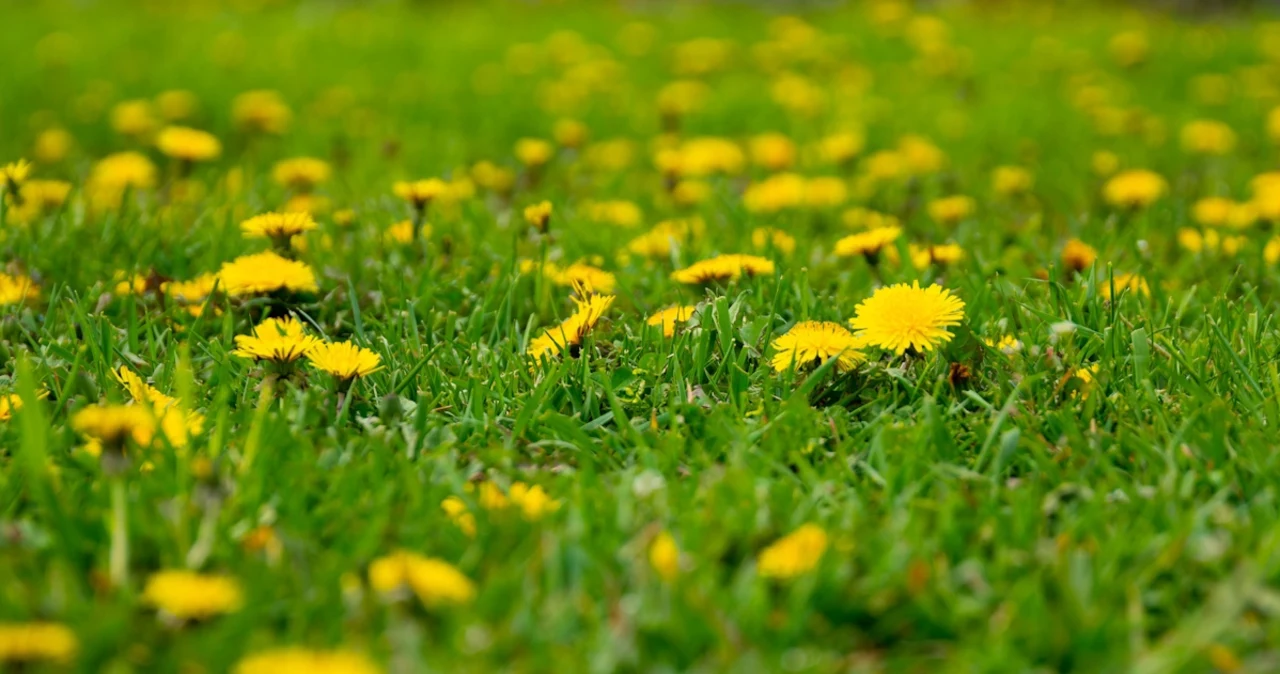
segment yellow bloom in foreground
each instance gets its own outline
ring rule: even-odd
[[[686,322],[696,310],[696,305],[683,305],[670,307],[659,311],[649,316],[646,321],[647,325],[654,326],[661,325],[664,336],[669,338],[674,335],[676,324]]]
[[[75,430],[90,439],[107,446],[120,446],[131,438],[138,446],[148,446],[155,436],[156,422],[154,412],[142,406],[128,405],[95,405],[81,409],[72,417],[71,424]]]
[[[29,300],[39,299],[39,288],[31,279],[24,276],[13,276],[0,271],[0,306],[5,306],[22,303]]]
[[[20,410],[23,405],[22,397],[15,393],[10,394],[0,395],[0,422],[6,422],[10,420],[14,411]]]
[[[1167,183],[1163,177],[1151,171],[1141,169],[1125,171],[1111,178],[1104,186],[1103,195],[1107,203],[1117,208],[1137,208],[1146,207],[1164,195],[1168,188]]]
[[[573,299],[577,305],[577,310],[559,325],[546,330],[543,334],[531,341],[528,348],[528,354],[537,360],[558,354],[567,348],[580,346],[586,336],[600,320],[615,298],[611,295],[593,295],[584,300]]]
[[[160,408],[171,406],[178,402],[173,398],[164,394],[147,383],[141,377],[126,366],[121,366],[111,372],[114,378],[129,391],[131,397],[134,401],[147,403]]]
[[[1145,279],[1139,275],[1132,273],[1117,274],[1111,279],[1101,279],[1099,291],[1102,297],[1107,300],[1112,299],[1113,294],[1118,295],[1126,291],[1146,297],[1150,295],[1150,289]]]
[[[370,350],[348,342],[335,343],[321,343],[307,352],[307,358],[315,367],[344,381],[366,376],[378,370],[380,365],[380,355]]]
[[[319,184],[327,181],[332,174],[332,170],[328,162],[314,157],[297,157],[278,161],[273,168],[272,175],[275,182],[285,188],[304,192],[309,191]]]
[[[285,241],[294,236],[317,229],[318,225],[308,212],[290,212],[284,213],[268,212],[249,218],[239,224],[245,238],[268,238]]]
[[[49,662],[66,663],[73,659],[78,649],[78,640],[72,631],[61,624],[44,622],[29,622],[27,623],[0,623],[0,663],[32,663],[45,661]]]
[[[775,269],[774,263],[766,258],[750,255],[728,254],[697,262],[684,269],[675,272],[670,276],[675,281],[687,284],[704,284],[716,281],[737,280],[744,272],[750,276],[773,273]]]
[[[805,524],[795,531],[785,536],[763,550],[758,557],[757,571],[760,576],[769,578],[790,579],[810,571],[817,566],[828,545],[828,536],[822,528],[813,524]]]
[[[848,236],[837,241],[835,245],[835,254],[845,257],[861,255],[874,262],[883,248],[892,244],[901,236],[903,229],[897,226],[890,226],[886,227],[880,227]]]
[[[407,588],[413,591],[424,605],[430,607],[467,604],[474,599],[476,592],[475,584],[454,566],[442,560],[403,551],[399,551],[375,560],[369,565],[369,585],[380,594],[393,594]]]
[[[1062,262],[1065,268],[1078,273],[1087,269],[1093,265],[1098,255],[1096,249],[1080,240],[1072,238],[1064,245],[1061,255]]]
[[[233,351],[233,355],[256,360],[267,360],[279,363],[290,363],[308,354],[323,342],[318,338],[307,334],[304,326],[292,316],[284,319],[268,318],[255,327],[251,335],[236,335],[235,342],[237,349]]]
[[[557,511],[561,505],[558,500],[554,499],[539,485],[530,485],[518,481],[511,484],[508,493],[508,497],[511,503],[520,509],[526,520],[533,521],[538,521],[548,514]]]
[[[856,307],[856,316],[849,322],[865,343],[894,351],[900,355],[909,348],[919,351],[928,351],[953,338],[947,328],[960,324],[964,317],[964,302],[939,285],[932,284],[923,289],[916,280],[912,285],[898,284],[881,288]]]
[[[669,532],[663,531],[655,536],[649,547],[648,554],[649,563],[656,573],[664,580],[670,582],[679,576],[680,567],[680,553],[679,548],[675,540]]]
[[[545,232],[547,228],[553,209],[551,202],[544,201],[528,206],[523,211],[523,216],[526,222],[539,231]]]
[[[806,321],[795,324],[788,332],[774,340],[773,347],[776,353],[772,360],[775,371],[783,372],[794,368],[799,369],[812,365],[817,365],[837,357],[837,369],[843,372],[851,370],[859,363],[865,361],[865,356],[859,349],[865,343],[838,323],[815,321]]]
[[[243,604],[243,594],[239,584],[234,579],[224,576],[206,575],[184,570],[169,570],[154,574],[148,578],[142,595],[145,602],[170,615],[183,620],[201,620],[239,610]]]
[[[17,189],[29,176],[32,166],[30,162],[24,159],[20,159],[15,162],[8,163],[0,167],[0,182],[3,182],[11,192]]]
[[[273,252],[267,252],[242,256],[222,266],[219,276],[222,285],[228,294],[234,297],[266,294],[278,291],[307,292],[316,292],[318,288],[314,271],[305,263],[287,259]]]
[[[234,674],[381,674],[382,669],[366,656],[353,651],[339,650],[325,651],[311,650],[295,647],[289,647],[265,651],[242,659],[234,668]]]
[[[215,136],[206,132],[186,127],[170,126],[161,130],[156,139],[156,147],[167,156],[189,162],[212,160],[221,154],[221,144]]]

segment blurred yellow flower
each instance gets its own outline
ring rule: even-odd
[[[1125,171],[1114,176],[1105,184],[1103,194],[1106,201],[1113,207],[1131,209],[1146,207],[1164,195],[1168,188],[1168,184],[1163,177],[1151,171],[1138,169]]]
[[[787,136],[777,133],[767,133],[751,137],[749,144],[749,148],[752,160],[756,165],[771,171],[779,171],[788,169],[795,164],[797,151],[794,142]]]
[[[928,203],[927,208],[930,217],[936,222],[950,225],[955,224],[969,217],[974,212],[976,205],[975,201],[970,197],[961,195],[954,195],[933,200]]]
[[[796,241],[792,235],[780,229],[769,227],[762,227],[752,230],[752,243],[754,248],[758,250],[767,250],[771,248],[785,255],[790,255],[795,251]]]
[[[288,647],[265,651],[245,657],[237,663],[233,670],[233,674],[382,674],[382,669],[366,656],[352,651],[338,650],[327,651],[306,649],[298,647]]]
[[[685,305],[665,308],[647,317],[646,324],[652,326],[661,326],[664,337],[673,337],[677,323],[687,322],[696,310],[696,305]]]
[[[245,238],[269,238],[287,248],[290,238],[318,228],[317,224],[308,212],[288,212],[284,213],[268,212],[250,218],[240,223],[240,228]]]
[[[649,546],[648,553],[649,563],[659,577],[668,582],[672,582],[678,577],[680,570],[680,550],[673,536],[668,531],[661,531],[653,539]]]
[[[151,575],[146,582],[142,595],[143,601],[165,613],[181,620],[202,620],[239,610],[243,604],[243,594],[239,584],[233,579],[225,576],[207,575],[185,570],[166,570]]]
[[[430,178],[412,181],[398,181],[393,184],[393,190],[396,196],[410,203],[416,210],[422,210],[434,200],[445,194],[449,188],[447,183],[437,178]]]
[[[737,254],[727,254],[700,261],[685,268],[672,273],[671,278],[678,282],[691,285],[705,284],[720,281],[737,280],[744,272],[749,276],[775,273],[775,264],[769,259],[756,256]]]
[[[844,257],[862,255],[874,264],[878,261],[878,255],[884,247],[892,245],[902,234],[902,228],[897,226],[890,226],[886,227],[879,227],[844,237],[835,243],[835,254]]]
[[[237,95],[232,101],[232,117],[237,126],[244,131],[254,133],[281,134],[286,130],[292,118],[292,111],[277,92],[269,90],[252,90]]]
[[[382,595],[393,595],[405,589],[411,590],[423,605],[432,608],[471,603],[477,593],[473,582],[451,564],[442,560],[404,551],[398,551],[372,561],[369,570],[369,583],[371,588]]]
[[[64,160],[70,152],[74,139],[66,129],[58,127],[43,130],[36,138],[33,148],[33,154],[37,162],[47,165],[56,164]]]
[[[1005,196],[1011,196],[1023,194],[1031,190],[1034,183],[1034,177],[1029,170],[1018,166],[999,166],[994,169],[992,176],[992,182],[993,190],[998,194]]]
[[[790,579],[811,571],[816,568],[828,546],[828,536],[822,528],[813,524],[805,524],[793,532],[781,538],[760,552],[757,562],[757,573],[764,578]]]
[[[532,138],[521,138],[515,145],[514,151],[517,159],[527,167],[538,167],[547,164],[553,156],[555,151],[553,145],[545,140]]]
[[[36,622],[14,623],[0,623],[0,663],[13,663],[14,667],[20,668],[26,663],[50,662],[55,663],[69,663],[75,656],[79,648],[78,640],[73,632],[64,625],[48,622]]]
[[[1150,295],[1150,290],[1145,278],[1133,273],[1116,274],[1110,279],[1103,278],[1100,282],[1099,292],[1104,299],[1111,300],[1114,294],[1120,294],[1127,291],[1131,294],[1136,294],[1146,297]]]
[[[295,157],[277,162],[274,166],[272,172],[273,180],[282,187],[301,192],[309,192],[318,185],[327,181],[332,174],[332,170],[328,162],[314,157]]]
[[[1236,142],[1236,134],[1229,126],[1221,122],[1212,120],[1197,120],[1188,123],[1182,128],[1180,138],[1183,149],[1189,153],[1211,155],[1221,155],[1229,153],[1234,147]]]
[[[115,105],[111,113],[111,123],[113,130],[122,135],[138,137],[148,136],[158,128],[160,123],[156,116],[151,103],[146,100],[126,100]]]
[[[1093,266],[1098,254],[1095,248],[1080,240],[1074,238],[1067,241],[1062,250],[1061,255],[1063,266],[1068,270],[1079,273]]]
[[[523,211],[523,216],[526,222],[542,233],[546,231],[553,211],[552,203],[546,200],[527,206]]]
[[[170,126],[161,130],[156,139],[156,147],[167,156],[189,162],[207,161],[218,157],[221,153],[221,144],[216,137],[206,132],[186,127]]]

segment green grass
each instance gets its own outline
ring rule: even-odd
[[[1278,667],[1280,337],[1275,316],[1280,272],[1262,254],[1274,226],[1254,224],[1237,254],[1191,253],[1176,241],[1197,199],[1216,194],[1248,199],[1250,178],[1276,166],[1264,119],[1280,97],[1253,80],[1275,81],[1257,16],[1158,16],[1150,10],[952,8],[941,12],[968,71],[927,75],[906,40],[873,27],[864,7],[814,9],[802,16],[823,35],[815,60],[787,66],[824,88],[827,106],[815,116],[790,114],[769,96],[774,76],[752,56],[776,16],[740,6],[624,8],[602,4],[398,3],[368,7],[335,3],[34,3],[0,2],[0,164],[30,156],[37,132],[57,124],[76,139],[68,157],[34,172],[75,186],[66,206],[25,226],[7,222],[0,237],[4,266],[39,280],[40,300],[0,308],[0,389],[27,402],[0,430],[0,622],[45,619],[70,625],[81,643],[71,671],[225,672],[246,654],[277,645],[344,646],[368,653],[391,671],[1268,672]],[[752,214],[740,194],[764,170],[712,181],[712,199],[691,209],[673,206],[651,161],[662,131],[653,100],[672,75],[672,47],[703,35],[731,39],[736,49],[703,108],[682,119],[680,137],[785,132],[803,148],[835,129],[865,126],[868,154],[919,133],[947,152],[947,168],[833,208]],[[263,395],[257,366],[230,353],[263,308],[218,297],[199,320],[154,296],[115,296],[115,271],[186,280],[266,244],[239,237],[238,221],[285,202],[269,171],[277,159],[306,154],[331,160],[336,176],[318,191],[358,216],[347,228],[322,214],[300,257],[318,271],[320,292],[289,300],[331,340],[351,339],[379,353],[384,365],[339,405],[336,384],[318,372]],[[940,281],[965,301],[966,318],[950,344],[914,358],[878,352],[855,372],[773,372],[771,341],[799,320],[845,321],[878,284],[866,262],[834,257],[843,208],[860,204],[900,217],[909,242],[960,242],[967,257],[948,268],[881,265],[882,283]],[[166,200],[164,184],[105,214],[86,209],[81,189],[93,160],[132,147],[172,170],[156,151],[111,131],[111,105],[176,87],[194,92],[200,104],[190,123],[223,139],[223,156],[193,169],[207,193],[196,201]],[[483,193],[453,210],[434,208],[424,249],[385,243],[382,231],[411,214],[390,192],[395,179],[459,175],[482,158],[517,170],[511,147],[522,136],[549,138],[559,117],[583,120],[594,139],[632,138],[636,156],[627,170],[602,173],[561,152],[536,185],[520,184],[510,202]],[[163,446],[136,457],[126,477],[130,582],[110,585],[111,483],[69,423],[78,408],[128,398],[110,371],[123,364],[207,418],[187,449]],[[564,263],[595,257],[618,278],[617,300],[578,356],[535,366],[524,354],[530,340],[572,310],[568,291],[517,269],[544,252],[521,221],[522,206],[548,198],[555,206],[548,254]],[[443,610],[383,601],[367,586],[368,563],[399,548],[445,559],[477,583],[475,602]],[[191,564],[239,579],[247,600],[242,610],[198,624],[167,625],[139,595],[148,574]],[[619,66],[572,110],[547,110],[542,92],[572,69],[544,61],[524,76],[507,65],[510,44],[542,44],[568,30]],[[634,200],[650,225],[671,217],[701,215],[708,232],[662,262],[618,255],[639,232],[588,222],[582,204],[596,199]],[[793,255],[771,251],[778,273],[699,290],[672,283],[671,269],[719,253],[752,252],[752,229],[783,228],[798,240]],[[1099,149],[1166,176],[1171,191],[1144,212],[1118,213],[1102,202],[1090,157]],[[816,570],[788,582],[757,576],[761,549],[806,522],[823,526],[831,541]],[[538,523],[484,512],[464,485],[482,480],[541,484],[562,506]],[[229,106],[237,93],[278,89],[296,117],[282,137],[250,137],[234,128]],[[1083,81],[1097,83],[1150,132],[1106,135],[1071,100]],[[1197,117],[1223,120],[1240,136],[1234,153],[1206,160],[1180,150],[1178,129]],[[1025,165],[1037,178],[1031,195],[1014,201],[991,194],[990,170],[999,164]],[[1143,26],[1152,48],[1146,64],[1123,69],[1106,52],[1113,34]],[[662,529],[676,537],[685,567],[666,583],[647,563],[648,542]],[[926,201],[951,192],[974,196],[978,212],[953,228],[929,220]],[[1098,264],[1078,280],[1060,271],[1059,250],[1073,236],[1098,248]],[[668,340],[643,317],[675,303],[700,304],[693,321]],[[1232,84],[1228,103],[1210,106],[1188,92],[1194,76],[1225,74]],[[620,28],[638,20],[657,28],[651,51],[630,56],[617,43]],[[1122,272],[1142,273],[1151,289],[1105,301],[1098,290]],[[468,538],[439,507],[449,495],[467,499],[478,521]],[[263,524],[279,538],[278,555],[245,544]],[[982,343],[1007,333],[1025,344],[1012,358]],[[476,91],[477,71],[498,75],[495,89]],[[829,175],[805,156],[797,173]],[[1094,385],[1071,376],[1097,363]],[[865,90],[846,86],[853,72],[867,74]]]

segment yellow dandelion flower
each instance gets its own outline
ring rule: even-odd
[[[578,309],[559,325],[545,330],[543,334],[531,341],[528,348],[528,354],[537,360],[556,355],[567,349],[572,352],[573,348],[580,346],[588,333],[592,330],[615,299],[613,295],[591,295],[584,300],[574,299]]]
[[[290,238],[317,229],[318,225],[308,212],[288,212],[282,213],[268,212],[250,218],[240,223],[240,228],[245,238],[267,238],[287,244]]]
[[[975,209],[976,203],[971,197],[960,195],[954,195],[933,200],[928,204],[927,209],[930,216],[934,221],[943,224],[955,224],[972,215]]]
[[[12,275],[0,272],[0,306],[7,306],[19,304],[38,299],[40,295],[39,288],[33,280],[25,276],[19,275]]]
[[[526,207],[523,211],[523,216],[526,222],[539,231],[546,232],[551,217],[553,208],[550,202],[545,200],[540,202]]]
[[[146,100],[126,100],[115,105],[111,112],[110,119],[112,128],[121,135],[138,137],[147,136],[154,132],[160,123],[157,118],[151,102]]]
[[[678,270],[671,275],[672,279],[678,282],[691,285],[712,283],[710,282],[735,280],[745,273],[749,276],[775,273],[775,266],[772,261],[762,257],[738,254],[728,254],[697,262],[684,269]]]
[[[332,174],[332,170],[328,162],[314,157],[297,157],[279,161],[274,165],[272,173],[273,180],[282,187],[292,190],[304,192],[309,192],[318,185],[327,181]]]
[[[116,381],[126,388],[134,401],[147,403],[158,408],[163,408],[176,404],[176,399],[164,394],[149,384],[140,376],[126,366],[122,365],[111,372]]]
[[[657,534],[649,545],[648,554],[649,563],[656,573],[665,581],[672,582],[678,577],[680,570],[680,550],[673,536],[668,531],[662,531]]]
[[[411,181],[398,181],[393,184],[393,191],[396,196],[412,204],[415,209],[422,210],[434,200],[444,195],[449,189],[449,185],[439,178],[429,178]]]
[[[386,229],[383,235],[383,239],[389,244],[394,244],[405,245],[411,243],[415,240],[414,231],[414,226],[411,220],[406,219],[393,224]],[[418,235],[423,239],[428,238],[432,232],[432,228],[430,224],[424,224],[418,231]]]
[[[74,143],[72,135],[65,128],[55,127],[43,130],[36,138],[33,149],[33,153],[37,161],[46,165],[56,164],[66,159]]]
[[[177,159],[189,162],[206,161],[216,158],[221,154],[221,144],[215,136],[206,132],[186,127],[171,126],[162,129],[156,138],[156,146],[164,155]]]
[[[21,184],[26,181],[32,168],[32,164],[24,159],[19,160],[0,166],[0,178],[4,183],[7,189],[11,193],[16,192]]]
[[[1034,177],[1030,171],[1022,167],[1016,166],[997,166],[992,173],[992,187],[997,194],[1005,196],[1013,196],[1029,192],[1034,184]]]
[[[659,222],[648,232],[630,241],[626,247],[629,252],[647,257],[662,258],[669,257],[673,249],[694,237],[700,236],[705,229],[705,224],[701,218],[689,218],[691,219],[669,220]]]
[[[0,623],[0,663],[13,663],[20,668],[22,663],[35,663],[42,662],[65,663],[70,662],[77,653],[79,645],[75,634],[67,627],[58,623],[40,622],[28,622],[24,623]]]
[[[910,285],[898,284],[881,288],[857,306],[850,324],[864,343],[893,351],[901,355],[909,348],[918,351],[928,351],[951,340],[952,335],[947,328],[959,325],[964,318],[964,302],[939,285],[932,284],[922,289],[917,281]]]
[[[265,90],[254,90],[242,93],[236,96],[232,103],[232,117],[236,124],[243,130],[257,133],[280,134],[287,128],[293,113],[277,91]]]
[[[813,524],[805,524],[764,549],[759,555],[757,562],[757,574],[767,578],[790,579],[811,571],[818,565],[828,545],[828,536],[822,528]]]
[[[587,126],[578,120],[565,118],[556,121],[553,131],[553,136],[558,144],[566,148],[579,148],[587,141],[588,131]]]
[[[184,307],[194,316],[200,315],[208,299],[214,292],[219,283],[217,274],[207,273],[187,281],[174,281],[165,284],[163,288],[166,294],[176,302]]]
[[[753,163],[768,170],[775,171],[786,170],[795,164],[797,152],[794,142],[788,137],[779,133],[767,133],[751,137],[748,146]]]
[[[255,360],[264,360],[280,363],[290,363],[308,355],[311,351],[323,343],[320,339],[308,334],[303,324],[291,316],[283,319],[267,318],[255,327],[251,335],[236,335],[235,340],[236,348],[232,353],[237,356]]]
[[[143,601],[165,613],[182,620],[202,620],[239,610],[243,604],[243,593],[238,582],[229,577],[203,574],[184,570],[166,570],[151,575],[146,582],[142,595]]]
[[[1168,188],[1167,182],[1160,175],[1148,170],[1128,170],[1114,176],[1105,184],[1103,192],[1104,199],[1113,207],[1131,209],[1146,207],[1164,195]]]
[[[341,650],[313,650],[296,647],[290,647],[266,651],[246,657],[238,662],[233,670],[234,674],[381,674],[383,670],[365,655],[353,651]]]
[[[221,284],[230,296],[239,297],[268,294],[279,291],[302,292],[316,292],[318,287],[314,271],[305,263],[287,259],[271,251],[242,256],[223,265],[218,275]]]
[[[646,321],[647,325],[654,326],[661,326],[664,337],[670,338],[674,335],[676,324],[688,321],[698,307],[694,305],[685,305],[665,308],[649,316]]]
[[[531,521],[538,521],[548,514],[557,511],[561,504],[558,500],[554,499],[539,485],[530,485],[517,481],[510,486],[507,495],[511,503],[520,509],[526,520]]]
[[[83,408],[72,417],[71,424],[73,428],[87,438],[105,446],[120,447],[130,440],[142,447],[149,446],[156,432],[156,420],[153,411],[142,406],[110,405],[95,405]]]
[[[948,244],[920,246],[911,243],[908,247],[908,252],[913,264],[918,269],[923,270],[932,265],[948,265],[963,259],[964,251],[958,244],[950,243]]]
[[[560,270],[550,263],[546,266],[545,271],[548,277],[557,285],[571,287],[581,287],[588,292],[595,292],[608,294],[613,292],[616,287],[616,279],[615,275],[594,266],[581,262],[576,262]]]
[[[851,370],[866,359],[861,349],[865,342],[837,323],[817,321],[804,321],[796,324],[786,333],[775,339],[772,345],[776,353],[771,361],[775,371],[784,372],[793,368],[800,369],[823,363],[832,358],[837,358],[837,369],[843,372]]]
[[[1010,334],[1006,334],[998,340],[994,340],[990,338],[984,338],[984,343],[988,346],[1000,351],[1006,355],[1013,356],[1022,351],[1023,347],[1023,343],[1014,336]]]
[[[1061,252],[1061,258],[1064,268],[1079,273],[1093,266],[1098,254],[1093,247],[1078,239],[1073,238],[1067,241]]]
[[[23,406],[22,398],[15,393],[0,395],[0,422],[6,422],[11,419],[13,412],[20,410]]]
[[[846,132],[840,132],[825,137],[818,142],[818,154],[824,162],[837,165],[847,164],[861,152],[865,144],[865,139],[862,133]]]
[[[328,373],[341,380],[346,381],[366,376],[380,369],[380,356],[372,350],[348,342],[322,343],[309,350],[306,355],[309,361],[318,369]]]
[[[1182,147],[1187,153],[1207,155],[1223,155],[1229,153],[1236,145],[1236,134],[1229,126],[1222,122],[1211,120],[1196,120],[1186,124],[1181,130],[1180,139]]]
[[[845,237],[837,241],[835,245],[835,253],[840,256],[847,257],[861,255],[874,262],[883,248],[892,245],[902,234],[902,228],[897,226],[879,227]]]
[[[441,508],[455,525],[468,537],[474,537],[476,532],[476,517],[471,513],[462,499],[456,496],[450,496],[441,501]]]
[[[1120,273],[1109,279],[1101,279],[1099,291],[1101,296],[1106,300],[1111,300],[1114,295],[1119,295],[1127,291],[1132,294],[1136,294],[1146,297],[1150,296],[1150,287],[1144,278],[1137,274],[1131,273]]]
[[[195,114],[198,102],[194,93],[184,90],[168,90],[156,95],[155,103],[162,117],[170,121],[176,121],[186,119]]]
[[[432,608],[470,603],[475,597],[476,589],[472,581],[451,564],[442,560],[403,551],[399,551],[372,561],[369,571],[370,586],[382,595],[394,594],[406,589],[411,590],[425,606]]]
[[[547,163],[552,157],[555,151],[554,146],[545,140],[532,138],[521,138],[515,145],[514,151],[517,159],[527,167],[538,167]]]
[[[95,163],[90,172],[87,183],[93,188],[122,191],[126,189],[144,189],[152,187],[156,184],[157,172],[155,165],[145,155],[135,152],[122,152],[107,156]]]

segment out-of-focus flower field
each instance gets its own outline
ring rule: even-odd
[[[1267,672],[1280,670],[1280,304],[1280,22],[1256,13],[1074,3],[867,3],[773,6],[663,2],[0,2],[0,671],[363,674],[369,672]]]

